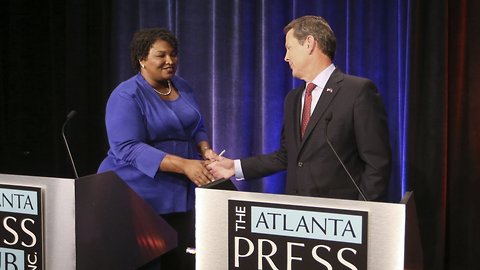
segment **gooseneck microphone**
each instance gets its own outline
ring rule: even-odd
[[[74,174],[76,180],[78,177],[78,175],[74,161],[70,150],[68,142],[65,135],[65,127],[71,118],[72,118],[78,113],[74,110],[73,110],[69,112],[64,123],[63,123],[61,131],[64,142],[68,153],[71,165],[73,169]]]
[[[325,118],[325,136],[327,143],[335,155],[339,162],[342,166],[344,170],[347,174],[359,193],[362,197],[364,201],[368,201],[362,190],[360,188],[348,170],[336,151],[330,141],[327,134],[328,126],[333,117],[333,113],[329,111],[329,113]]]

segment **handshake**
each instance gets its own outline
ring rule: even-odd
[[[207,149],[202,155],[204,160],[177,158],[171,158],[172,162],[165,162],[166,157],[162,163],[172,163],[173,170],[171,171],[183,174],[192,182],[197,186],[201,186],[219,179],[227,179],[235,175],[235,171],[234,160],[222,157],[224,151],[217,155],[212,149]]]
[[[225,152],[224,149],[219,155],[214,154],[207,157],[203,164],[213,178],[212,181],[223,179],[228,179],[235,175],[235,169],[233,160],[222,156]]]

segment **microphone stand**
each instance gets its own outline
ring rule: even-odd
[[[328,126],[329,122],[333,119],[332,112],[331,111],[330,113],[325,119],[326,124],[325,125],[325,136],[327,143],[333,152],[345,171],[363,199],[364,201],[368,201],[366,197],[354,179],[351,175],[343,162],[337,153],[330,141],[327,134]]]
[[[75,110],[72,110],[67,116],[65,121],[62,126],[61,131],[64,142],[65,145],[67,150],[71,165],[72,166],[75,178],[76,179],[78,179],[79,178],[74,161],[70,150],[68,142],[65,135],[65,127],[69,120],[74,117],[77,113]]]

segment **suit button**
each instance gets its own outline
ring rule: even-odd
[[[298,167],[302,167],[303,166],[303,162],[299,162],[297,163]]]

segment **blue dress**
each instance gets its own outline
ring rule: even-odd
[[[190,211],[194,206],[194,191],[195,185],[184,175],[159,171],[159,166],[166,154],[170,154],[190,159],[200,159],[197,146],[200,141],[208,141],[201,114],[191,88],[186,81],[176,75],[171,79],[179,93],[178,105],[160,98],[139,72],[138,74],[118,85],[111,94],[107,103],[105,122],[110,148],[107,156],[100,165],[98,172],[113,171],[123,180],[160,214]],[[176,111],[179,107],[182,111]]]

